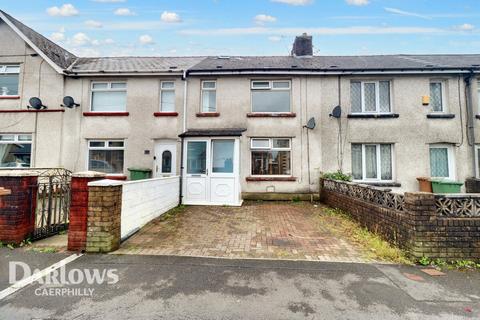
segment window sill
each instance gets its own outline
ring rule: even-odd
[[[251,177],[246,177],[246,181],[249,182],[254,182],[269,181],[288,182],[293,182],[297,180],[297,178],[295,177],[271,177],[249,176]]]
[[[219,117],[220,115],[220,113],[216,112],[204,112],[200,113],[197,113],[196,116],[199,117]]]
[[[427,114],[426,118],[427,117],[429,119],[451,119],[455,118],[455,115],[453,114],[447,114],[434,113],[430,114]]]
[[[277,118],[275,117],[284,118],[292,118],[296,117],[296,113],[286,112],[288,113],[259,113],[253,112],[251,113],[247,113],[247,117],[251,118],[262,117],[272,117]]]
[[[116,117],[129,116],[129,112],[85,112],[84,111],[83,116],[90,117]]]
[[[178,112],[155,112],[153,115],[156,117],[174,117],[178,116]]]
[[[348,113],[347,118],[367,119],[376,118],[384,119],[389,118],[399,118],[399,114],[395,114],[393,113],[391,114],[349,114]]]
[[[0,96],[0,100],[16,100],[20,99],[20,96]]]
[[[8,110],[0,110],[0,113],[48,113],[61,112],[65,112],[65,110],[63,109],[44,109],[40,110],[30,109],[24,109],[14,110],[10,109]]]
[[[105,179],[112,180],[124,181],[127,180],[127,176],[123,175],[107,175],[106,174]]]
[[[355,183],[372,186],[379,187],[401,187],[401,183],[395,182],[381,182],[363,181],[354,181]]]

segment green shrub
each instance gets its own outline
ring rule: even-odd
[[[348,182],[352,181],[352,176],[348,174],[343,173],[341,170],[338,170],[338,171],[330,173],[324,173],[322,174],[322,178],[326,179],[342,181],[346,181]]]

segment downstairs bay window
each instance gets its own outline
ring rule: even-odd
[[[384,181],[389,182],[393,181],[393,166],[392,162],[393,158],[393,144],[352,144],[352,174],[354,180],[363,181]]]
[[[254,176],[291,176],[291,139],[287,138],[253,138],[251,141],[251,174]]]
[[[108,174],[123,174],[124,170],[124,153],[125,145],[123,140],[92,140],[88,142],[88,170],[102,172]]]
[[[32,134],[0,134],[0,168],[29,168],[31,165],[32,141]]]

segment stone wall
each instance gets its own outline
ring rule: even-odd
[[[18,244],[29,237],[29,235],[33,233],[35,221],[34,212],[35,212],[37,189],[37,178],[36,174],[30,174],[24,172],[22,173],[0,176],[0,187],[11,190],[11,194],[0,197],[0,241],[4,243],[9,243]]]
[[[122,183],[106,180],[94,182],[89,184],[87,229],[86,252],[98,253],[99,252],[109,252],[117,250],[120,244],[121,211],[122,201]]]
[[[322,179],[320,183],[320,195],[321,201],[330,206],[344,210],[363,226],[380,235],[386,240],[407,250],[415,257],[419,258],[424,256],[433,259],[438,258],[446,260],[458,260],[463,259],[480,260],[480,215],[461,214],[459,210],[445,215],[439,207],[441,199],[437,199],[433,193],[404,193],[402,205],[393,205],[388,201],[390,192],[366,186],[360,186],[349,183],[336,182]],[[329,187],[324,185],[328,181]],[[361,195],[362,191],[365,195]]]

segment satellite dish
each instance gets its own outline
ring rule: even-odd
[[[29,108],[32,108],[36,110],[45,109],[48,107],[44,105],[43,104],[39,97],[33,97],[29,99]]]
[[[337,118],[337,119],[341,117],[342,111],[341,106],[336,106],[333,110],[331,114],[328,116],[332,117]]]
[[[311,117],[313,118],[310,118],[305,127],[308,129],[312,130],[316,127],[316,123],[315,118]]]
[[[71,108],[80,106],[80,104],[75,103],[74,99],[70,96],[65,96],[63,99],[63,105],[60,106],[64,107]]]

